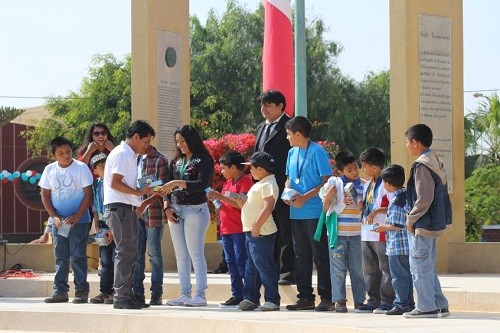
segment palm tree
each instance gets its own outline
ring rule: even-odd
[[[499,96],[495,93],[490,96],[486,96],[481,94],[476,93],[473,97],[484,97],[485,101],[481,101],[478,109],[474,112],[469,113],[466,117],[466,137],[468,138],[469,148],[472,151],[480,154],[482,157],[481,165],[492,163],[499,166],[500,148],[500,101]]]

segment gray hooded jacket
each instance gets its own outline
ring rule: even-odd
[[[451,203],[448,195],[446,174],[444,170],[443,163],[435,151],[429,150],[423,154],[416,160],[412,166],[409,179],[407,185],[407,206],[409,213],[407,219],[408,224],[412,226],[416,235],[420,235],[428,237],[439,237],[445,235],[446,229],[451,227]]]

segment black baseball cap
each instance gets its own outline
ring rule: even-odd
[[[267,171],[271,173],[274,173],[275,165],[275,161],[273,157],[269,154],[265,152],[255,152],[250,158],[249,162],[244,162],[240,164],[248,165],[252,165],[256,167],[261,167],[265,169]]]

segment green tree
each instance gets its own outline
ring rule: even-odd
[[[88,75],[82,81],[80,92],[72,92],[66,97],[56,97],[49,99],[46,105],[51,115],[50,119],[42,120],[35,128],[27,130],[28,146],[31,152],[38,154],[46,148],[53,137],[60,135],[66,136],[70,140],[78,147],[82,142],[86,132],[92,123],[101,122],[107,124],[114,135],[119,139],[123,138],[131,118],[131,60],[129,55],[122,61],[118,61],[112,54],[94,55]]]
[[[214,137],[219,138],[227,133],[236,133],[254,130],[256,124],[262,120],[255,99],[261,92],[262,78],[263,14],[262,6],[253,13],[248,12],[245,8],[230,0],[227,4],[226,12],[220,18],[211,10],[204,27],[196,16],[190,17],[191,91],[191,111],[192,123],[207,137]]]
[[[263,10],[262,5],[254,12],[250,12],[232,0],[227,3],[226,11],[218,18],[213,11],[209,13],[205,26],[201,24],[197,17],[191,17],[190,35],[191,63],[191,109],[192,123],[207,137],[219,137],[227,133],[253,132],[262,118],[255,100],[261,92],[262,84]],[[379,74],[370,73],[364,81],[359,83],[342,74],[335,62],[343,47],[337,42],[326,40],[325,35],[327,30],[321,18],[307,23],[306,34],[308,118],[313,122],[314,129],[312,135],[313,140],[325,140],[338,142],[342,148],[350,149],[357,155],[369,145],[376,145],[389,152],[389,134],[387,127],[389,116],[389,76],[387,71]]]
[[[474,171],[471,177],[467,178],[465,182],[465,204],[475,209],[471,209],[470,213],[481,225],[500,224],[500,202],[498,199],[498,193],[500,193],[500,166],[491,164],[483,168],[479,168]]]
[[[12,120],[22,113],[24,110],[11,107],[0,106],[0,127],[1,127],[7,124]]]
[[[478,162],[483,166],[489,163],[493,163],[500,166],[500,103],[499,96],[495,93],[488,97],[480,95],[486,99],[480,103],[480,105],[476,111],[472,112],[467,115],[464,123],[466,134],[466,148],[473,154],[479,154],[481,157]]]

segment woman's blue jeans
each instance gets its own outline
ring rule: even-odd
[[[176,258],[178,274],[179,276],[181,294],[190,297],[192,292],[191,275],[191,261],[194,269],[196,280],[196,295],[205,298],[205,294],[207,287],[207,265],[204,252],[205,237],[210,221],[210,214],[208,209],[208,205],[206,203],[198,205],[180,205],[180,212],[177,213],[180,216],[179,223],[168,222]]]

